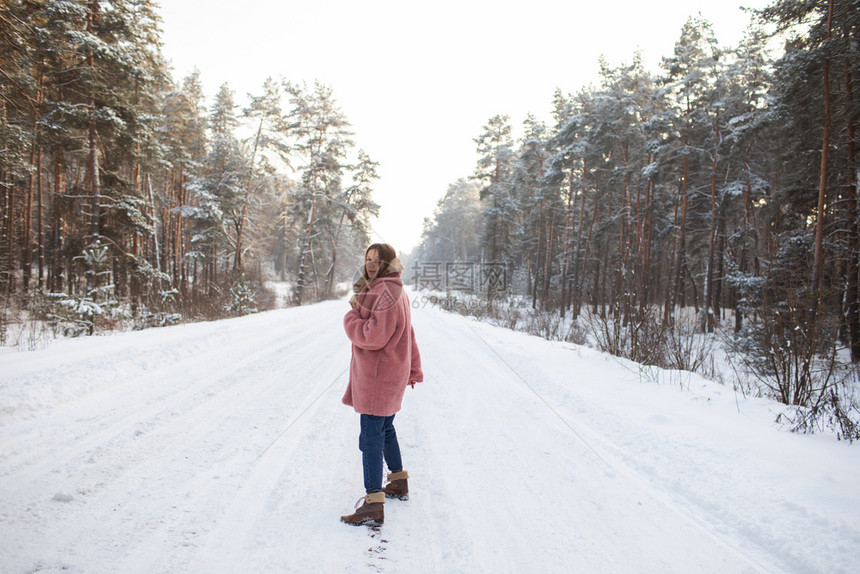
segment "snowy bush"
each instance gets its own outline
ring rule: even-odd
[[[146,311],[135,318],[133,330],[141,330],[156,327],[161,327],[179,324],[182,320],[182,315],[179,313],[159,312],[155,313]]]
[[[236,316],[241,316],[257,312],[257,308],[255,300],[255,293],[248,284],[244,275],[241,275],[238,281],[230,290],[230,298],[229,303],[225,305],[224,310],[229,313]]]
[[[107,320],[120,320],[124,315],[120,310],[117,301],[109,299],[103,302],[97,302],[89,297],[72,297],[64,293],[48,293],[42,307],[43,315],[56,334],[68,337],[76,337],[87,334],[92,335],[96,329],[97,321],[101,318]]]

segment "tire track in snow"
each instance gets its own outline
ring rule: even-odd
[[[205,525],[194,530],[194,550],[185,557],[192,571],[207,572],[223,569],[223,564],[242,556],[243,548],[258,546],[260,537],[253,533],[259,525],[279,522],[279,517],[263,520],[261,516],[270,514],[281,493],[295,488],[296,476],[310,464],[302,451],[321,441],[329,446],[324,433],[314,432],[313,427],[318,421],[318,410],[326,411],[326,403],[341,405],[339,399],[345,385],[349,354],[348,342],[342,333],[333,325],[304,332],[305,341],[301,348],[293,349],[284,361],[295,381],[293,387],[301,390],[300,399],[292,401],[293,407],[271,426],[267,433],[258,433],[259,440],[243,454],[242,470],[223,487],[217,499],[207,501],[205,496],[196,496],[186,504],[190,508],[204,507],[209,503],[208,516],[196,523]],[[162,533],[154,533],[130,555],[126,563],[138,564],[150,554],[149,549],[159,544]],[[277,391],[257,388],[247,410],[253,412],[255,403],[263,404],[271,401]],[[167,560],[164,571],[168,571],[174,560]],[[342,304],[337,304],[335,313],[342,314]],[[328,424],[323,428],[336,428],[336,425]],[[276,555],[278,549],[267,549]],[[290,525],[284,525],[285,533]]]
[[[175,523],[218,500],[207,500],[208,494],[224,497],[233,477],[213,477],[212,470],[221,464],[234,468],[237,458],[247,457],[248,449],[261,448],[273,438],[290,412],[296,412],[316,388],[303,385],[302,377],[327,357],[313,357],[313,348],[332,348],[348,359],[348,346],[344,352],[343,336],[335,337],[331,331],[306,331],[294,323],[286,327],[287,338],[269,330],[244,338],[240,344],[191,360],[167,365],[155,373],[140,376],[134,385],[145,387],[164,386],[183,380],[190,367],[203,372],[177,393],[160,388],[147,393],[149,402],[125,418],[125,407],[112,409],[112,414],[84,423],[86,429],[68,440],[46,441],[37,436],[33,441],[49,448],[36,452],[27,465],[17,464],[18,470],[3,477],[3,491],[22,503],[31,498],[30,507],[42,506],[59,487],[57,483],[72,484],[75,502],[98,501],[111,512],[105,500],[115,500],[114,513],[88,519],[115,524],[104,545],[115,546],[113,540],[141,536],[148,540],[138,546],[151,550],[164,541],[163,536],[176,537]],[[198,455],[208,435],[225,422],[241,428],[240,438],[223,438],[223,429],[207,458]],[[42,527],[47,537],[59,545],[65,540],[72,540],[81,527],[59,523]],[[81,427],[80,417],[54,414],[52,419],[68,419],[56,425]],[[298,377],[289,382],[289,373],[270,366],[280,360]],[[163,508],[162,515],[153,525],[149,516],[155,508]],[[66,405],[64,409],[91,402],[92,396]],[[101,562],[108,564],[116,548],[108,548]],[[163,551],[134,554],[141,558],[163,555]],[[50,476],[67,465],[69,476]],[[196,526],[177,533],[201,532],[199,520]],[[264,379],[263,384],[248,385],[257,374]],[[268,409],[268,421],[260,421],[255,417]],[[88,453],[92,455],[86,465],[79,464]],[[269,430],[252,428],[267,422]],[[192,546],[196,540],[181,542],[183,546]],[[137,401],[121,401],[108,404],[131,404]],[[240,444],[241,437],[249,440],[251,444]]]
[[[331,357],[315,357],[322,361],[328,361],[332,367],[322,371],[316,384],[292,417],[284,421],[284,429],[251,463],[247,473],[224,504],[215,524],[198,553],[191,570],[195,572],[209,572],[218,570],[218,564],[231,563],[248,548],[257,546],[262,538],[256,531],[260,524],[273,524],[262,516],[282,513],[286,520],[283,529],[284,537],[289,537],[292,523],[299,525],[308,518],[307,512],[293,505],[302,502],[288,493],[297,490],[305,492],[312,484],[300,484],[309,467],[320,459],[309,455],[314,452],[328,453],[331,440],[325,429],[338,428],[335,419],[343,419],[343,411],[336,414],[331,405],[339,404],[346,382],[346,371]],[[338,352],[339,364],[347,364],[348,356]],[[321,485],[326,481],[321,472],[317,479]],[[321,420],[329,423],[317,428]],[[335,513],[331,511],[330,520],[336,519]],[[341,369],[332,376],[335,367]],[[285,502],[277,502],[285,495]],[[277,554],[279,549],[269,549]],[[277,518],[274,523],[282,522]]]
[[[534,397],[469,327],[471,320],[432,311],[415,315],[420,327],[422,350],[428,364],[425,370],[430,382],[420,405],[421,415],[414,415],[421,427],[416,434],[424,439],[424,473],[431,478],[431,501],[426,501],[428,515],[443,513],[443,523],[456,525],[454,532],[440,532],[442,552],[458,565],[455,571],[536,569],[530,562],[534,554],[529,522],[535,503],[535,494],[545,489],[553,474],[552,453],[547,445],[537,443],[516,423],[515,418],[534,420],[547,417],[535,412]],[[576,452],[581,446],[568,441],[567,446]],[[566,539],[552,544],[569,544]],[[496,498],[501,491],[506,494],[504,498]]]
[[[288,342],[275,344],[238,357],[232,354],[226,355],[223,350],[215,349],[199,357],[162,367],[153,373],[143,375],[112,387],[104,393],[91,394],[66,405],[57,422],[50,422],[40,429],[39,434],[65,429],[74,419],[76,432],[73,437],[62,437],[48,449],[31,450],[26,443],[32,439],[26,435],[16,444],[3,445],[6,468],[3,478],[24,485],[74,461],[79,461],[92,451],[116,441],[127,441],[123,437],[131,433],[139,436],[148,421],[157,421],[158,417],[175,418],[184,410],[211,397],[218,397],[218,385],[273,351],[283,351],[303,337],[296,337]],[[184,389],[165,389],[164,380],[184,382]],[[120,406],[101,410],[102,401],[115,405],[119,396]],[[220,375],[213,379],[209,375],[215,367]],[[205,372],[187,377],[185,373],[199,372],[205,366]],[[268,337],[260,336],[257,341],[265,341]],[[21,456],[15,456],[16,451],[23,451]],[[36,442],[44,440],[38,435]]]
[[[761,540],[738,528],[726,518],[725,508],[702,506],[703,501],[683,489],[677,478],[664,480],[648,461],[651,450],[665,451],[665,445],[659,445],[666,436],[655,432],[651,423],[646,429],[633,424],[613,409],[585,394],[578,395],[575,387],[559,384],[557,373],[543,372],[540,360],[507,345],[505,363],[530,374],[529,386],[535,385],[535,393],[547,393],[558,408],[548,405],[559,417],[574,421],[577,428],[597,450],[606,465],[608,478],[619,478],[618,484],[631,484],[631,491],[635,490],[652,499],[656,505],[687,521],[689,527],[704,539],[712,541],[712,546],[725,548],[726,555],[736,557],[744,562],[744,568],[757,572],[785,572],[797,570],[781,553],[773,554]],[[706,468],[702,471],[718,481],[726,479],[717,461],[725,461],[724,453],[715,452],[703,459]],[[592,425],[611,430],[611,435],[598,433]],[[708,446],[697,441],[695,456]],[[483,332],[493,334],[493,327],[478,325]],[[678,445],[681,452],[691,445]],[[597,352],[587,348],[586,354]],[[607,357],[611,365],[616,359]],[[541,350],[548,350],[547,346],[540,346]],[[642,437],[651,436],[651,441]]]
[[[674,571],[720,572],[728,571],[755,572],[769,571],[742,555],[674,505],[658,491],[612,459],[606,465],[551,410],[542,398],[535,397],[509,368],[472,333],[469,319],[428,312],[415,314],[429,366],[440,387],[426,392],[438,393],[431,405],[421,405],[422,437],[426,437],[428,464],[462,469],[458,477],[446,477],[437,495],[457,515],[458,533],[451,536],[455,539],[475,531],[488,533],[484,538],[472,537],[471,548],[460,548],[483,568],[507,570],[615,572]],[[576,420],[577,429],[603,453],[613,450],[591,429]],[[570,555],[572,546],[579,561],[562,565],[553,562],[552,556]],[[696,540],[696,551],[684,554],[675,549]],[[455,453],[445,449],[462,437]],[[635,530],[635,525],[650,525],[645,532]],[[540,540],[530,535],[531,531],[542,533]],[[481,441],[484,434],[494,435],[491,440]]]
[[[543,347],[524,336],[521,350],[514,335],[430,308],[413,312],[427,380],[408,392],[397,424],[413,494],[408,502],[389,501],[379,543],[365,527],[355,528],[338,523],[362,491],[357,415],[339,403],[345,380],[332,382],[348,363],[349,351],[340,323],[346,304],[338,302],[214,326],[220,332],[190,341],[165,333],[164,345],[146,344],[166,359],[156,375],[154,358],[141,364],[140,354],[128,359],[137,379],[133,386],[120,386],[18,417],[0,427],[4,440],[0,449],[17,467],[15,478],[36,479],[22,501],[10,500],[14,480],[0,477],[0,538],[5,539],[0,555],[4,571],[143,572],[435,572],[516,571],[612,573],[797,571],[774,556],[769,568],[756,563],[764,554],[751,547],[732,548],[737,533],[697,511],[688,511],[670,489],[646,475],[635,440],[623,440],[640,429],[635,421],[620,420],[613,398],[598,399],[599,386],[576,387],[579,354],[570,352],[571,385],[559,371],[555,349],[544,373]],[[26,473],[25,461],[49,467],[48,456],[64,457],[63,449],[71,449],[59,474],[44,480]],[[89,360],[85,345],[75,376],[99,376],[99,359]],[[551,410],[556,410],[612,465],[611,473]],[[98,357],[119,357],[116,343],[93,341]],[[59,486],[90,491],[51,501]],[[194,348],[202,360],[183,364],[182,353]],[[234,339],[203,359],[209,344]],[[505,354],[502,362],[475,331]],[[604,376],[602,366],[585,362],[593,375]],[[536,391],[530,391],[510,368],[522,375]],[[100,345],[112,345],[115,355],[105,352]],[[618,377],[610,364],[605,376]],[[665,436],[655,432],[642,441]]]
[[[189,494],[177,514],[191,513],[206,509],[205,520],[198,516],[191,519],[185,529],[194,532],[194,547],[204,549],[199,553],[208,562],[213,556],[226,554],[236,556],[230,549],[240,549],[254,538],[252,531],[265,507],[292,463],[291,451],[299,446],[307,429],[299,428],[295,441],[290,434],[272,437],[272,432],[265,433],[266,438],[234,455],[235,460],[226,462],[224,468],[241,468],[241,471],[229,476],[219,477],[218,484],[213,486],[212,472],[218,465],[208,462],[198,466],[200,470],[194,484],[183,489]],[[167,525],[151,535],[128,555],[126,562],[130,565],[145,563],[146,559],[153,556],[152,549],[158,547],[164,537],[176,525]],[[303,411],[307,417],[313,414],[304,408],[318,395],[316,386],[289,414],[281,418],[280,425],[292,423]],[[244,433],[235,435],[237,440],[253,438]],[[163,566],[167,572],[175,560],[170,559]],[[213,569],[202,568],[197,571],[218,571],[213,562]],[[255,401],[259,402],[270,395],[260,394]],[[155,571],[159,571],[158,564],[153,564]],[[233,444],[227,443],[227,447],[236,448]]]
[[[243,522],[224,508],[236,506],[236,500],[253,485],[251,498],[239,503],[243,514],[253,516],[251,499],[264,495],[265,488],[255,476],[269,476],[270,467],[263,468],[270,460],[265,456],[271,446],[279,441],[285,424],[291,424],[320,396],[318,384],[306,385],[314,365],[325,364],[321,369],[327,377],[330,368],[341,367],[324,356],[316,356],[315,351],[322,347],[344,355],[342,337],[333,337],[331,330],[299,330],[301,337],[300,345],[291,345],[287,354],[282,354],[279,349],[269,353],[266,360],[256,360],[250,371],[243,374],[245,379],[265,379],[249,389],[236,383],[216,402],[210,401],[202,412],[195,413],[187,422],[177,424],[176,431],[190,435],[185,439],[192,445],[201,445],[211,431],[211,420],[220,420],[218,438],[212,445],[212,456],[198,460],[191,466],[198,470],[190,483],[181,487],[186,496],[180,505],[168,510],[175,519],[166,521],[130,551],[123,564],[131,566],[152,562],[148,571],[172,571],[178,557],[164,557],[153,551],[161,546],[165,538],[187,538],[184,544],[189,550],[182,560],[189,564],[199,548],[205,547],[215,531],[228,520],[230,536],[217,546],[222,550],[241,537]],[[224,476],[216,471],[220,467],[240,470]],[[259,416],[268,413],[263,422]],[[154,563],[153,556],[160,556]]]
[[[122,361],[104,365],[84,359],[76,362],[88,365],[83,376],[90,379],[110,379],[95,388],[77,388],[77,394],[57,404],[48,406],[39,414],[41,428],[50,427],[62,428],[70,423],[99,423],[101,418],[108,419],[125,416],[130,404],[150,403],[165,400],[165,394],[180,392],[200,382],[203,377],[193,375],[203,367],[219,361],[227,366],[232,357],[225,357],[222,345],[227,341],[213,335],[206,335],[190,342],[183,341],[181,349],[193,348],[194,352],[181,355],[173,336],[164,342],[156,341],[141,348],[133,343],[137,338],[138,332],[116,337],[127,342],[120,348],[123,355]],[[51,372],[57,370],[56,366],[50,365],[42,369],[34,368],[11,379],[13,385],[26,384],[27,379],[56,378]],[[161,384],[163,379],[183,370],[188,371],[183,376],[171,381],[171,388],[164,388]],[[27,427],[26,421],[8,424],[9,433],[14,433],[16,427]],[[101,371],[108,366],[113,376],[105,377]],[[2,447],[15,444],[13,439],[2,442]],[[135,346],[131,352],[126,349]],[[123,411],[116,416],[118,409]],[[74,389],[74,380],[70,383]]]

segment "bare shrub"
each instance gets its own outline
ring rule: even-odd
[[[806,290],[797,275],[777,273],[762,284],[754,295],[758,301],[756,319],[748,322],[744,330],[731,336],[728,346],[766,395],[790,407],[777,419],[796,432],[811,432],[827,429],[850,441],[860,438],[860,411],[855,393],[858,383],[857,364],[847,364],[838,357],[836,345],[840,316],[827,307],[835,299],[825,290],[816,294]]]
[[[691,313],[676,318],[664,331],[665,339],[665,352],[666,366],[673,369],[684,370],[706,374],[707,370],[714,371],[713,358],[715,339],[713,335],[701,332],[700,323]]]
[[[579,345],[586,345],[588,342],[588,329],[581,324],[578,320],[574,320],[569,325],[564,340],[571,343]]]
[[[795,297],[794,302],[781,302],[773,307],[763,306],[758,320],[749,322],[746,328],[731,339],[731,348],[741,359],[746,368],[768,392],[768,394],[783,404],[808,407],[819,402],[835,382],[835,372],[838,366],[833,341],[836,327],[824,311],[813,312],[811,303]]]
[[[602,351],[648,365],[666,366],[665,347],[666,334],[657,311],[652,309],[647,309],[625,317],[611,314],[587,313],[585,319],[598,349]]]
[[[563,340],[564,322],[559,313],[543,310],[535,310],[527,316],[524,329],[527,333],[544,338],[548,340]]]
[[[517,330],[524,316],[522,311],[518,306],[511,304],[507,305],[498,305],[494,308],[495,318],[500,326],[513,330]]]
[[[837,439],[852,442],[860,439],[860,405],[855,392],[860,381],[860,373],[857,365],[843,365],[849,372],[842,372],[836,384],[831,385],[813,406],[794,406],[777,416],[777,422],[788,424],[792,431],[807,433],[830,431],[836,435]]]

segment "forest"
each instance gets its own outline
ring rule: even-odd
[[[468,290],[483,298],[479,304],[434,297],[434,301],[547,337],[594,344],[600,349],[642,363],[718,376],[717,349],[724,351],[741,389],[797,407],[787,422],[798,431],[829,427],[850,440],[858,438],[858,364],[860,360],[860,314],[857,125],[858,104],[853,79],[860,71],[860,2],[843,0],[780,0],[758,13],[738,47],[721,47],[708,21],[692,16],[682,28],[672,54],[663,57],[660,73],[647,72],[637,54],[629,64],[613,67],[602,61],[600,84],[572,94],[554,93],[551,125],[526,116],[517,142],[509,115],[493,115],[475,139],[478,158],[474,173],[452,184],[425,225],[421,247],[413,255],[418,285],[463,283],[463,265],[443,267],[442,262],[472,262]],[[503,294],[494,275],[483,275],[484,261],[506,268]]]
[[[369,220],[379,211],[371,196],[377,164],[355,145],[348,121],[338,107],[331,87],[268,79],[242,110],[228,84],[223,84],[207,109],[198,72],[174,83],[162,53],[157,5],[149,0],[96,0],[4,1],[0,5],[0,220],[0,345],[9,337],[10,325],[24,322],[63,335],[89,334],[130,325],[135,328],[236,315],[273,307],[275,294],[265,287],[264,277],[290,278],[293,305],[332,296],[335,286],[354,271],[337,266],[339,253],[364,252]],[[250,126],[250,136],[243,135],[242,126]]]
[[[444,288],[448,300],[459,291],[481,301],[470,309],[551,338],[589,344],[639,363],[715,375],[718,354],[735,368],[735,390],[767,396],[794,407],[787,422],[798,431],[832,428],[842,439],[860,439],[860,217],[858,213],[857,100],[852,79],[860,73],[860,2],[856,0],[777,0],[758,13],[738,46],[721,46],[707,20],[690,17],[659,71],[647,71],[638,54],[619,67],[601,61],[600,83],[570,94],[553,93],[551,122],[525,117],[516,141],[510,115],[494,115],[476,137],[476,170],[452,183],[425,224],[422,242],[409,257],[411,279]],[[378,164],[361,149],[329,86],[269,78],[242,108],[226,82],[207,106],[199,73],[175,81],[162,53],[159,9],[153,0],[0,0],[0,345],[31,343],[45,336],[75,336],[240,315],[276,307],[270,280],[289,285],[288,304],[297,305],[334,297],[354,271],[338,261],[359,259],[380,206],[372,199]]]

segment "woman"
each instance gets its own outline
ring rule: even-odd
[[[411,321],[411,308],[401,280],[402,265],[397,257],[394,248],[387,244],[373,244],[367,249],[361,276],[354,286],[354,295],[350,302],[353,308],[344,317],[344,327],[352,345],[349,383],[342,401],[360,414],[359,447],[362,453],[366,495],[354,514],[340,517],[344,522],[354,525],[367,524],[374,525],[383,524],[385,496],[408,499],[408,475],[404,468],[393,422],[395,413],[399,411],[406,386],[423,380],[419,354]],[[382,485],[383,459],[390,470],[387,486]]]

